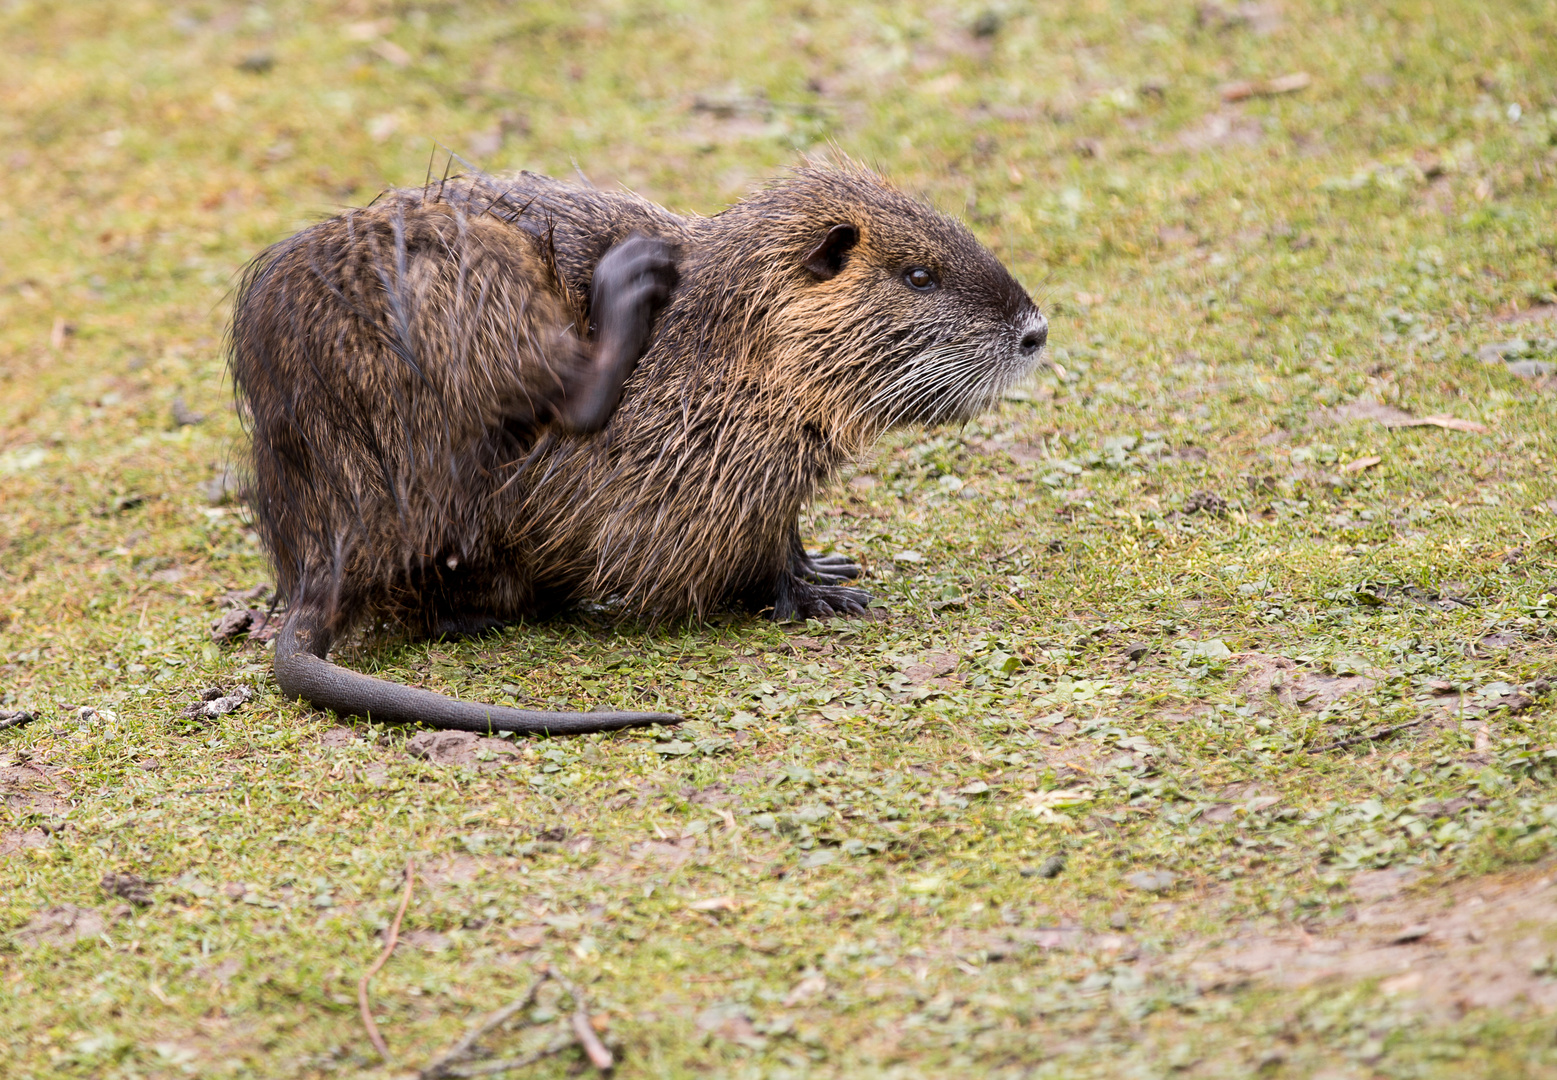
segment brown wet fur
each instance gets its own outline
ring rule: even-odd
[[[305,610],[325,640],[363,619],[398,621],[417,634],[482,628],[588,598],[651,621],[702,615],[736,602],[783,617],[861,613],[869,595],[842,583],[856,572],[847,562],[809,558],[801,546],[796,519],[824,482],[894,425],[971,418],[1035,366],[1047,329],[1025,292],[963,226],[902,194],[864,168],[804,166],[714,217],[678,216],[632,194],[578,187],[528,173],[504,179],[475,175],[397,192],[310,228],[260,255],[239,288],[230,340],[231,367],[252,432],[256,523],[292,611]],[[659,242],[675,263],[673,292],[645,310],[653,329],[609,419],[570,414],[603,364],[595,274],[609,251],[635,237]],[[905,284],[905,267],[926,267],[938,286],[923,294]]]

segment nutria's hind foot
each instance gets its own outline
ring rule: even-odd
[[[455,640],[465,638],[476,637],[509,625],[509,621],[483,614],[455,613],[441,614],[433,624],[429,636],[435,639]]]
[[[857,579],[860,575],[860,567],[846,556],[835,554],[821,554],[805,553],[795,572],[806,581],[824,585],[835,585],[847,580]]]
[[[591,313],[596,351],[590,369],[559,407],[560,418],[569,429],[586,434],[599,430],[608,422],[620,399],[621,390],[648,345],[653,322],[670,297],[679,279],[674,248],[661,240],[634,234],[614,246],[602,257],[595,270],[591,290]]]
[[[774,621],[825,619],[841,616],[848,617],[867,617],[872,594],[862,589],[834,584],[825,585],[814,584],[792,573],[785,573],[781,579],[771,615]]]

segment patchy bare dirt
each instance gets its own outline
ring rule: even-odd
[[[1208,947],[1180,949],[1169,961],[1205,987],[1230,988],[1253,980],[1285,986],[1307,986],[1330,980],[1379,979],[1382,991],[1431,1011],[1454,1017],[1475,1008],[1534,1008],[1546,1013],[1557,1009],[1557,877],[1550,867],[1463,881],[1422,894],[1410,891],[1419,875],[1409,870],[1371,871],[1354,876],[1350,890],[1357,902],[1342,922],[1318,929],[1297,927],[1277,933],[1240,935]]]
[[[903,674],[913,685],[938,684],[937,680],[954,672],[958,664],[958,658],[952,653],[929,653],[919,662],[913,664],[904,669]]]
[[[509,741],[460,731],[425,731],[412,736],[406,743],[407,753],[435,765],[458,765],[475,768],[493,769],[516,760],[521,756],[520,750]]]
[[[417,868],[417,876],[428,886],[437,887],[447,885],[459,887],[473,883],[487,871],[489,862],[467,855],[452,855],[441,857]]]
[[[341,726],[331,728],[322,734],[318,741],[321,746],[335,748],[347,746],[359,741],[360,737],[353,729]]]
[[[1494,321],[1503,324],[1514,324],[1552,320],[1557,320],[1557,304],[1540,303],[1518,311],[1497,316]]]
[[[674,840],[660,841],[648,841],[631,845],[629,852],[632,859],[640,864],[645,862],[662,866],[668,869],[678,868],[694,855],[697,849],[697,838],[688,836]]]
[[[1238,109],[1223,109],[1207,115],[1198,122],[1182,130],[1165,150],[1182,149],[1196,152],[1231,146],[1254,146],[1262,140],[1265,132],[1259,122],[1246,116]]]
[[[49,834],[41,829],[32,829],[28,830],[12,830],[0,831],[0,859],[4,859],[28,849],[46,847],[50,841]]]
[[[428,952],[441,952],[450,948],[453,940],[447,935],[437,931],[422,929],[414,929],[400,933],[400,940],[406,944]]]
[[[1366,692],[1378,684],[1374,678],[1364,675],[1331,675],[1305,670],[1290,658],[1248,652],[1239,657],[1246,671],[1239,683],[1239,690],[1255,702],[1273,701],[1311,711],[1318,711],[1348,695]]]
[[[0,766],[0,799],[14,813],[37,813],[51,815],[65,812],[70,808],[69,797],[71,789],[59,776],[59,771],[36,760]]]
[[[13,941],[22,948],[51,943],[68,946],[76,942],[96,937],[106,929],[108,917],[96,909],[79,907],[72,904],[64,904],[41,912],[13,934]]]
[[[1416,419],[1409,414],[1396,408],[1374,401],[1359,400],[1341,405],[1315,409],[1309,414],[1308,424],[1313,430],[1361,420],[1374,420],[1386,426],[1408,425]]]

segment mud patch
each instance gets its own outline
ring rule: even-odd
[[[1183,130],[1165,149],[1169,150],[1180,149],[1196,152],[1232,146],[1254,146],[1262,140],[1264,132],[1259,122],[1234,109],[1224,109],[1207,115],[1199,122]]]
[[[932,653],[927,655],[920,661],[903,668],[903,676],[915,686],[931,683],[955,672],[959,659],[952,653]]]
[[[1239,657],[1245,668],[1245,673],[1239,682],[1239,690],[1255,703],[1271,701],[1309,711],[1318,711],[1347,696],[1367,692],[1377,685],[1377,679],[1364,675],[1329,675],[1306,670],[1288,658],[1249,652]]]
[[[1346,404],[1313,410],[1308,416],[1308,426],[1312,429],[1336,426],[1347,422],[1366,421],[1375,421],[1389,427],[1408,426],[1417,419],[1399,409],[1373,401],[1355,401]]]
[[[472,732],[452,731],[425,731],[412,736],[406,743],[407,753],[435,765],[455,765],[485,769],[497,769],[520,758],[520,750],[510,742],[497,738],[480,736]]]
[[[24,762],[0,767],[0,800],[14,813],[60,814],[69,810],[70,787],[58,778],[57,772],[40,762]]]
[[[1557,880],[1548,867],[1544,872],[1501,875],[1458,883],[1425,895],[1409,893],[1418,876],[1411,870],[1374,871],[1354,876],[1350,891],[1359,901],[1348,922],[1321,930],[1293,928],[1290,932],[1234,938],[1206,952],[1178,951],[1186,972],[1204,988],[1233,987],[1252,981],[1302,987],[1327,981],[1379,979],[1383,992],[1444,1016],[1457,1016],[1471,1009],[1530,1007],[1545,1013],[1557,1010]]]
[[[1516,324],[1549,321],[1557,321],[1557,304],[1545,303],[1539,303],[1528,308],[1508,314],[1498,316],[1494,321],[1504,324]]]
[[[49,834],[40,828],[29,830],[11,830],[0,832],[0,859],[4,859],[29,849],[46,847],[49,843]]]
[[[39,913],[13,935],[13,939],[18,946],[26,948],[47,944],[69,946],[77,942],[98,937],[107,926],[107,917],[97,909],[79,907],[71,904],[64,904]]]

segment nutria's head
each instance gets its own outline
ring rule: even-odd
[[[840,435],[849,427],[866,440],[894,425],[967,420],[991,406],[1004,390],[1033,372],[1047,340],[1047,320],[1000,262],[959,222],[899,192],[868,171],[853,166],[841,168],[804,167],[708,222],[742,251],[731,251],[723,265],[735,293],[746,292],[750,304],[742,315],[730,312],[770,346],[752,359],[765,365],[777,384],[792,389],[800,407],[823,410],[825,428]]]

